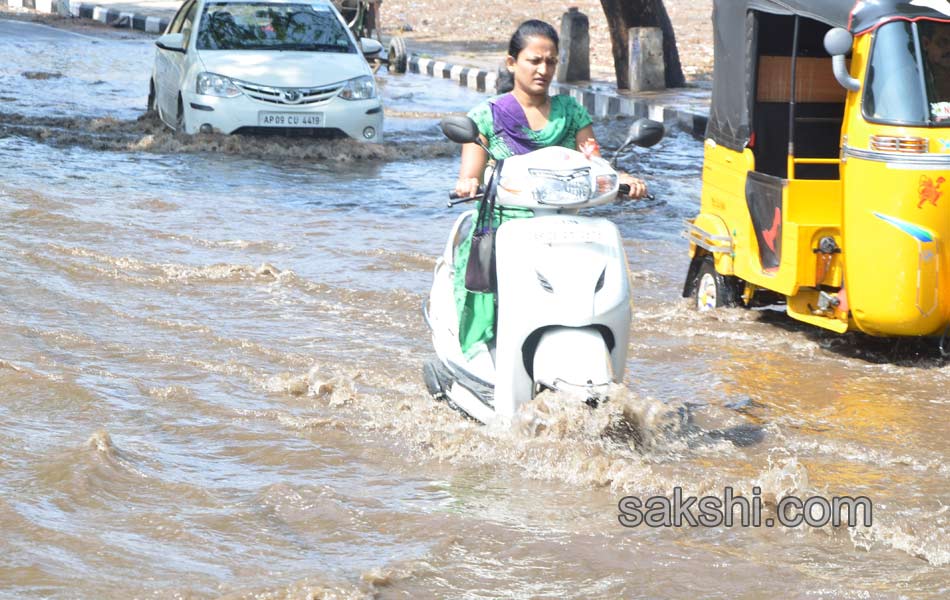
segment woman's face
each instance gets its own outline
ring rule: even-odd
[[[547,94],[558,64],[558,49],[552,40],[541,36],[532,36],[527,38],[527,44],[515,59],[509,55],[506,60],[508,69],[514,75],[515,88],[531,95]]]

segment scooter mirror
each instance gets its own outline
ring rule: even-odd
[[[649,147],[654,145],[662,139],[665,131],[663,124],[659,122],[644,118],[639,118],[631,125],[626,139],[617,150],[610,162],[611,166],[615,168],[617,160],[622,151],[632,144],[635,144],[642,147]]]
[[[441,130],[448,139],[459,144],[472,143],[477,141],[479,136],[479,132],[475,123],[468,116],[447,116],[440,123]]]
[[[664,125],[659,122],[644,118],[639,118],[630,127],[627,138],[622,147],[626,147],[632,143],[642,147],[650,147],[656,144],[663,138],[665,131]]]

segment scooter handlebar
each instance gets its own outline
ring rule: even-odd
[[[473,197],[467,196],[459,196],[455,191],[449,192],[449,197],[450,201],[447,204],[448,207],[452,207],[464,203],[477,200],[483,197],[485,190],[485,186],[478,186],[477,194]],[[618,190],[618,196],[625,198],[629,195],[630,187],[628,184],[620,184]],[[641,199],[653,201],[656,197],[652,194],[648,194]]]
[[[619,196],[625,199],[629,196],[630,188],[629,184],[619,184],[618,192],[618,196]],[[655,200],[655,196],[651,193],[639,198],[642,200]]]
[[[474,197],[468,196],[461,196],[453,191],[449,192],[449,197],[450,201],[446,204],[450,207],[463,203],[480,199],[485,193],[485,185],[480,185],[477,189],[477,193]]]

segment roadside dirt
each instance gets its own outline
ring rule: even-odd
[[[118,28],[96,21],[88,19],[79,19],[50,14],[40,13],[27,9],[0,6],[0,18],[43,24],[82,34],[94,35],[98,37],[107,37],[113,39],[133,39],[154,38],[155,34],[142,32],[128,28]]]
[[[502,63],[510,36],[521,22],[533,18],[545,20],[560,30],[561,16],[573,5],[588,17],[590,23],[591,65],[594,78],[614,81],[614,73],[610,39],[604,14],[599,0],[572,0],[561,2],[538,0],[488,0],[447,2],[443,0],[383,0],[381,21],[385,38],[397,35],[407,38],[411,52],[415,43],[430,50],[440,58],[449,56],[489,58],[493,62]],[[713,61],[712,0],[664,0],[672,22],[682,65],[688,82],[701,85],[711,79]],[[121,39],[150,37],[155,35],[124,28],[117,28],[86,19],[73,19],[21,9],[0,6],[0,17],[48,24],[80,33],[88,32]]]
[[[383,0],[381,22],[385,36],[401,35],[406,38],[412,52],[412,41],[436,47],[453,49],[455,55],[497,53],[499,64],[505,54],[510,36],[521,22],[534,18],[545,20],[560,30],[561,16],[573,5],[590,19],[591,65],[594,76],[614,79],[613,61],[607,23],[599,0],[576,0],[561,2],[538,0],[488,0],[448,2],[444,0]],[[713,61],[712,0],[665,0],[665,5],[672,21],[680,57],[687,80],[697,84],[711,79]]]

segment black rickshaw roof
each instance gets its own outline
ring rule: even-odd
[[[746,147],[750,134],[749,116],[751,108],[755,66],[750,59],[756,55],[754,28],[750,10],[779,15],[796,15],[824,23],[831,27],[843,27],[858,35],[871,31],[882,24],[894,20],[932,19],[950,22],[950,0],[715,0],[713,11],[715,65],[711,107],[707,135],[718,143],[738,151]]]
[[[906,20],[929,19],[950,21],[950,0],[866,0],[857,2],[854,7],[848,27],[854,34],[860,34],[872,30],[882,24],[895,20]]]

